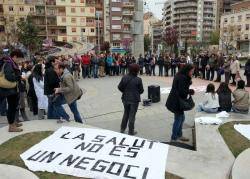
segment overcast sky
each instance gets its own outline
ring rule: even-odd
[[[149,11],[153,12],[156,17],[160,19],[162,19],[162,9],[164,5],[163,3],[166,1],[164,0],[144,0],[144,2],[146,1],[147,3],[146,7],[145,5],[144,8],[145,12]],[[162,3],[160,4],[154,4],[156,3]]]

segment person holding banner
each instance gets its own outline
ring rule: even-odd
[[[121,133],[124,133],[126,129],[128,123],[129,130],[128,134],[131,135],[136,135],[137,133],[134,129],[135,118],[138,108],[140,100],[141,102],[141,98],[140,96],[144,91],[142,80],[141,78],[137,76],[139,72],[140,68],[138,64],[131,64],[129,67],[129,74],[124,76],[118,86],[118,88],[122,93],[122,100],[124,107],[124,112],[122,121],[121,126]]]

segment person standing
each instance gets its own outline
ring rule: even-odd
[[[95,78],[99,78],[98,74],[99,68],[99,57],[97,55],[93,55],[91,61],[92,61],[92,65],[93,71],[92,69],[93,73],[93,77]]]
[[[171,62],[171,60],[168,54],[164,59],[164,73],[165,77],[169,76],[169,74],[168,74]]]
[[[194,70],[193,66],[189,64],[187,64],[178,72],[174,78],[171,91],[166,102],[166,106],[168,110],[174,113],[174,124],[173,124],[171,140],[172,142],[176,142],[178,140],[184,141],[188,141],[190,140],[182,136],[182,127],[185,120],[185,114],[180,102],[181,100],[185,100],[190,95],[194,95],[194,93],[195,93],[193,89],[189,89],[191,84],[192,84],[192,78]]]
[[[229,84],[231,75],[230,68],[231,61],[231,57],[230,57],[227,59],[226,60],[223,66],[224,70],[225,78],[225,83],[228,84]]]
[[[162,78],[163,74],[164,60],[162,55],[160,55],[157,62],[159,67],[159,76],[161,76]]]
[[[208,63],[208,59],[209,59],[207,55],[202,54],[201,57],[200,66],[201,66],[200,70],[201,68],[202,78],[202,79],[206,79],[206,67]]]
[[[135,64],[133,64],[129,66],[129,74],[124,76],[118,86],[118,88],[122,93],[122,101],[124,106],[124,110],[123,119],[122,118],[120,133],[124,133],[126,129],[128,123],[129,130],[128,134],[131,135],[135,135],[138,133],[134,130],[135,118],[138,108],[140,100],[141,102],[141,98],[140,96],[144,91],[142,80],[142,79],[137,76],[140,69],[139,65]]]
[[[171,62],[171,76],[175,76],[176,74],[177,61],[175,57],[173,56],[172,55]]]
[[[44,96],[44,81],[43,68],[41,64],[36,64],[33,70],[33,81],[36,97],[37,95],[38,109],[38,120],[41,120],[45,118],[45,114],[47,109],[48,109],[48,98],[45,94]]]
[[[85,80],[86,77],[90,78],[90,65],[91,63],[89,55],[85,54],[82,56],[82,62],[81,60],[82,66],[82,76]]]
[[[206,68],[207,68],[207,72],[206,79],[207,80],[213,81],[214,77],[215,70],[216,60],[215,54],[212,54],[209,59],[208,62],[208,64]]]
[[[72,69],[74,77],[75,80],[79,80],[80,78],[80,65],[81,61],[80,57],[77,57],[79,56],[75,53],[73,58],[72,61]]]
[[[56,57],[52,56],[49,56],[46,63],[45,67],[44,84],[44,95],[47,95],[48,99],[48,106],[47,115],[47,119],[59,119],[59,117],[57,114],[57,110],[56,112],[54,106],[54,102],[53,102],[55,97],[54,93],[54,89],[60,87],[60,80],[58,76],[54,70],[54,68],[56,64]],[[64,108],[61,106],[60,110],[64,111]]]
[[[144,62],[144,58],[143,58],[141,53],[138,60],[138,64],[140,68],[140,75],[143,75]]]
[[[247,80],[247,84],[246,87],[250,87],[250,58],[249,58],[246,63],[245,66],[245,70],[244,75],[245,75]]]
[[[223,66],[225,62],[224,58],[222,54],[218,54],[217,61],[216,71],[217,73],[217,77],[215,81],[216,82],[221,82],[221,78],[223,67]]]
[[[110,76],[112,76],[112,72],[113,60],[112,54],[108,54],[107,59],[107,74]]]
[[[9,126],[8,132],[21,132],[24,130],[18,127],[22,127],[22,123],[19,123],[16,119],[16,114],[18,106],[18,100],[19,100],[18,96],[19,94],[17,85],[16,86],[12,88],[8,88],[8,89],[3,86],[0,86],[0,97],[2,98],[6,97],[7,99],[7,118]],[[3,72],[5,76],[5,79],[10,82],[15,82],[16,84],[21,80],[21,73],[19,68],[17,64],[17,58],[22,55],[20,55],[20,52],[16,51],[12,51],[10,55],[10,57],[3,57],[3,58],[0,62],[0,68]]]
[[[83,123],[79,112],[77,106],[77,100],[81,98],[82,94],[82,92],[80,88],[69,71],[67,69],[64,64],[61,63],[57,65],[57,66],[55,69],[57,74],[61,77],[61,80],[60,87],[54,89],[56,94],[61,95],[57,98],[59,98],[56,102],[59,106],[66,103],[68,104],[70,109],[74,116],[75,121],[79,123]],[[69,117],[67,115],[67,113],[63,113],[66,115],[65,119],[69,121]]]
[[[233,57],[231,62],[230,65],[230,69],[231,75],[233,82],[232,81],[231,85],[236,85],[236,80],[235,82],[236,78],[236,75],[240,76],[240,65],[238,59],[237,61],[237,57]]]
[[[100,54],[99,63],[99,71],[100,77],[105,77],[105,58],[103,54]]]
[[[156,59],[155,55],[152,55],[150,62],[151,68],[151,72],[150,77],[151,75],[155,76],[155,71]]]

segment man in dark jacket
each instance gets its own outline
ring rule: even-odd
[[[200,63],[201,67],[202,79],[206,79],[206,67],[208,63],[209,57],[206,55],[204,55],[202,54]]]
[[[53,101],[54,96],[55,88],[59,88],[60,86],[60,80],[58,76],[54,70],[55,63],[56,61],[56,57],[52,56],[49,56],[47,60],[47,62],[45,66],[44,84],[44,94],[48,96],[48,107],[47,118],[50,119],[57,119],[57,116],[54,110]]]
[[[144,57],[143,59],[142,54],[140,54],[138,61],[138,62],[140,69],[140,75],[143,75],[144,61]]]
[[[159,67],[159,76],[163,76],[163,71],[164,63],[164,59],[162,55],[160,55],[157,61],[157,63]]]
[[[137,77],[139,70],[139,65],[135,64],[131,64],[129,68],[129,74],[124,76],[118,86],[118,88],[122,93],[122,100],[124,107],[124,113],[121,125],[121,133],[124,133],[127,127],[127,122],[128,124],[129,130],[128,134],[131,135],[136,135],[137,132],[135,131],[134,130],[135,117],[138,109],[139,103],[141,100],[140,96],[144,91],[144,90],[141,78]]]

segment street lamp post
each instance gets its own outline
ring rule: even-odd
[[[97,12],[96,14],[97,16],[97,31],[98,45],[98,53],[100,53],[100,13]]]

